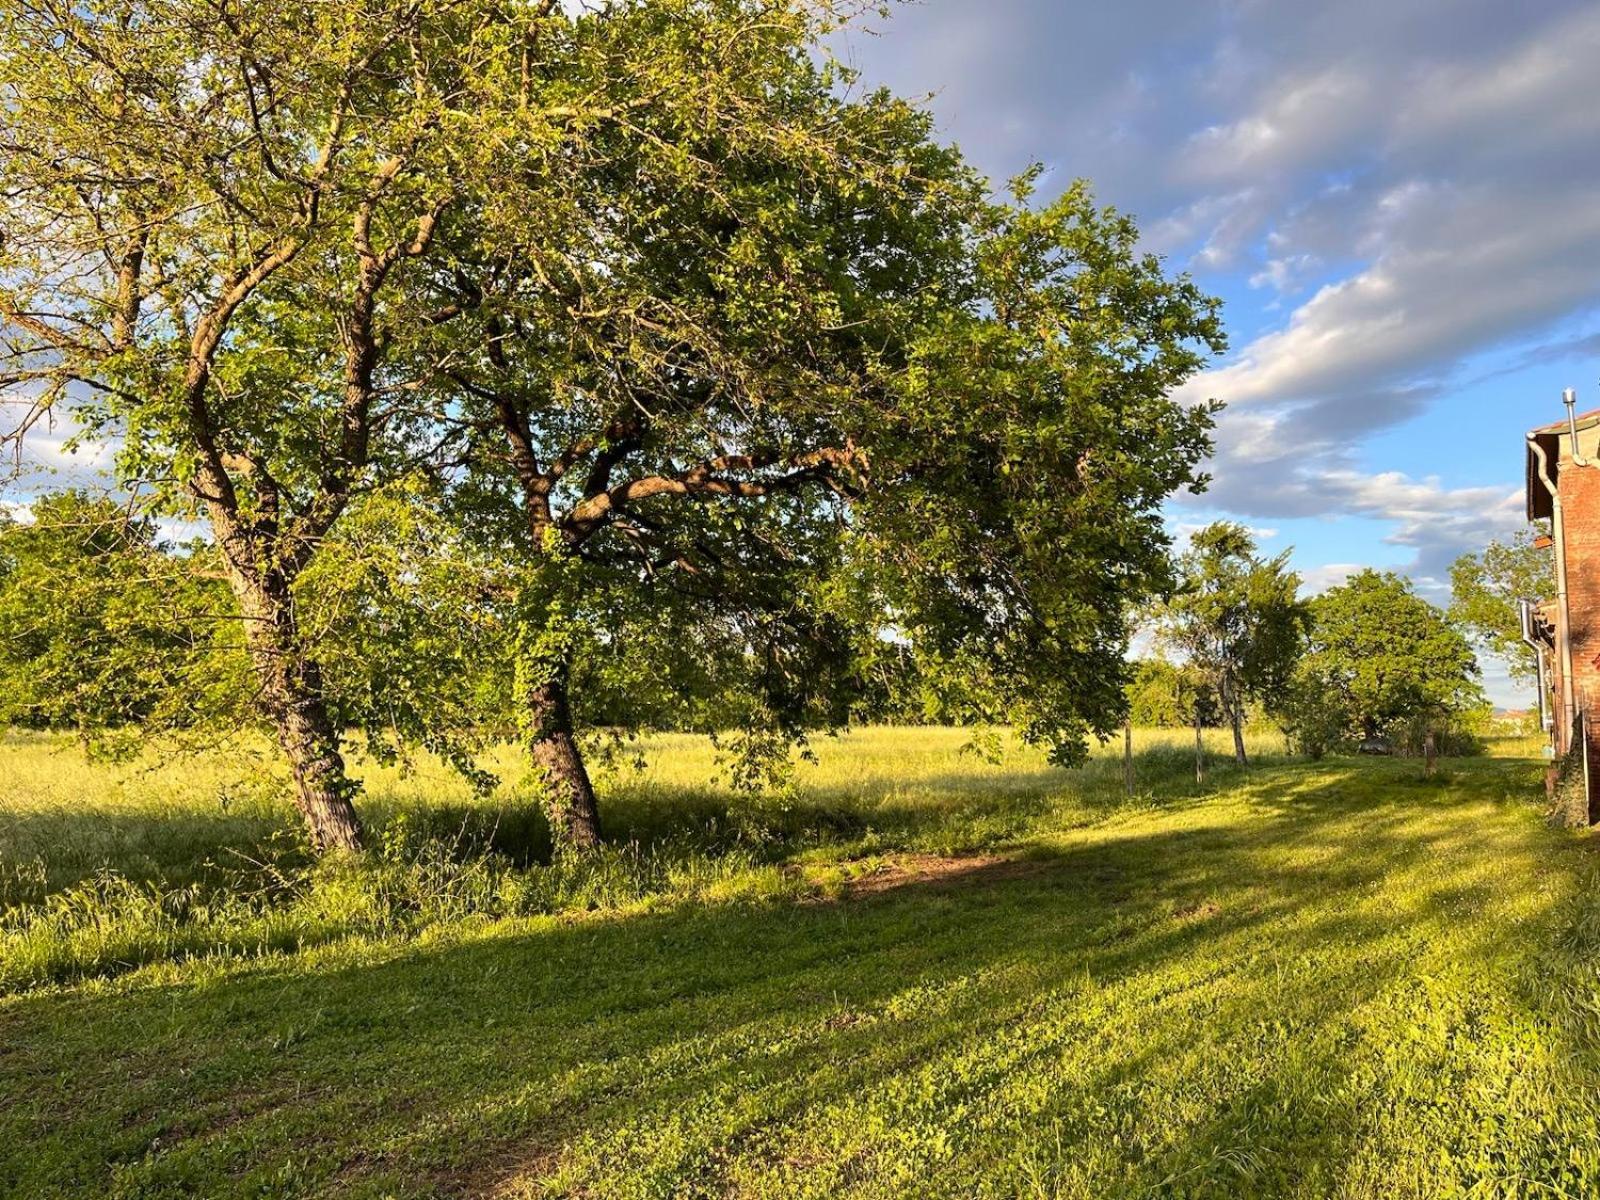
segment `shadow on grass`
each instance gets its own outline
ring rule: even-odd
[[[1360,779],[1353,802],[1370,803],[1372,785],[1413,787],[1421,799],[1450,785],[1444,776],[1425,781],[1407,764],[1354,762],[1241,767],[1216,759],[1204,785],[1192,780],[1192,759],[1182,747],[1154,747],[1136,756],[1137,792],[1126,795],[1120,761],[1098,757],[1077,770],[1008,768],[899,778],[886,770],[831,789],[809,787],[781,797],[755,798],[709,787],[681,789],[643,781],[614,788],[605,805],[608,847],[589,859],[552,861],[547,824],[536,808],[491,803],[371,802],[366,808],[377,849],[363,860],[330,872],[314,866],[300,841],[281,830],[266,837],[240,813],[218,823],[220,842],[205,840],[206,814],[180,808],[175,815],[134,809],[22,813],[10,825],[27,828],[19,845],[42,845],[55,833],[63,849],[38,876],[0,877],[0,900],[22,905],[0,915],[0,991],[120,974],[150,962],[257,956],[361,937],[405,936],[465,919],[654,905],[743,891],[795,890],[795,860],[816,864],[898,853],[952,855],[992,852],[1136,811],[1177,812],[1222,792],[1277,810],[1311,812],[1337,807],[1345,782]],[[1479,776],[1515,777],[1514,765],[1502,761],[1474,767]],[[787,885],[751,876],[760,867],[783,867]],[[96,861],[83,851],[96,845],[108,856]]]
[[[977,1177],[1007,1195],[1044,1182],[1070,1195],[1076,1170],[1092,1170],[1101,1195],[1177,1194],[1262,1195],[1332,1193],[1357,1144],[1396,1100],[1351,1050],[1354,1016],[1426,968],[1418,947],[1448,943],[1450,964],[1491,964],[1514,958],[1532,918],[1501,913],[1504,858],[1548,852],[1547,835],[1521,820],[1497,828],[1498,859],[1477,831],[1437,821],[1419,829],[1351,786],[1364,769],[1316,785],[1288,771],[1260,780],[1262,816],[1246,823],[1116,831],[1082,845],[1033,848],[1026,872],[1002,863],[841,903],[697,906],[631,917],[509,925],[482,937],[288,959],[181,983],[19,996],[0,1009],[0,1173],[28,1195],[478,1195],[539,1177],[550,1195],[966,1194]],[[1402,873],[1412,886],[1383,892]]]

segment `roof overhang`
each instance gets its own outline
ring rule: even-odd
[[[1535,430],[1528,434],[1525,455],[1526,516],[1529,521],[1549,519],[1553,516],[1552,496],[1539,477],[1539,464],[1535,449],[1536,444],[1544,453],[1547,474],[1552,484],[1558,483],[1560,434]]]
[[[1562,438],[1570,437],[1568,421],[1564,419],[1530,430],[1526,436],[1525,469],[1526,514],[1530,521],[1551,518],[1553,514],[1552,499],[1548,490],[1539,479],[1535,445],[1544,453],[1546,460],[1546,472],[1552,485],[1558,485]],[[1579,432],[1600,425],[1600,408],[1574,416],[1573,423]]]

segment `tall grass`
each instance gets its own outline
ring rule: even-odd
[[[356,759],[373,849],[358,859],[314,861],[287,804],[288,780],[269,748],[249,741],[177,758],[157,747],[131,763],[89,762],[69,740],[11,733],[0,744],[0,992],[117,973],[158,961],[278,954],[342,938],[404,936],[438,924],[570,911],[617,910],[704,901],[791,895],[820,885],[839,862],[904,851],[951,854],[996,848],[1048,825],[1081,824],[1122,806],[1170,803],[1194,794],[1192,735],[1184,731],[1137,731],[1135,794],[1125,796],[1120,740],[1095,749],[1086,766],[1070,771],[1050,766],[1041,752],[1001,738],[998,761],[977,754],[971,733],[944,728],[873,728],[816,740],[788,786],[773,795],[731,793],[708,740],[681,734],[646,738],[596,771],[609,843],[601,853],[579,859],[553,855],[547,825],[523,788],[516,751],[502,746],[483,760],[502,783],[480,795],[444,764],[426,755],[400,766]],[[1210,786],[1223,786],[1233,771],[1226,734],[1209,732]],[[1281,737],[1255,734],[1248,747],[1257,759],[1283,753]]]

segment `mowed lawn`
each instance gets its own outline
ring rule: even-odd
[[[306,882],[293,874],[272,789],[249,781],[266,768],[227,752],[164,769],[85,766],[72,746],[14,737],[0,746],[0,851],[10,992],[0,1000],[0,1192],[17,1197],[503,1196],[508,1197],[1579,1197],[1600,1194],[1600,901],[1587,838],[1542,823],[1538,759],[1521,743],[1488,758],[1449,761],[1434,781],[1413,761],[1263,761],[1194,786],[1179,736],[1141,735],[1138,795],[1124,797],[1115,747],[1073,772],[1014,748],[996,765],[962,752],[957,730],[872,730],[821,741],[787,794],[749,801],[712,785],[714,751],[692,738],[657,739],[643,770],[620,761],[602,772],[615,850],[597,875],[539,863],[538,833],[509,789],[475,801],[437,770],[368,769],[369,810],[391,857],[405,860],[415,829],[476,829],[512,859],[439,907],[377,921],[314,908],[404,906],[379,867]],[[184,905],[277,873],[282,881],[196,931]],[[140,896],[158,896],[171,924],[95,940],[96,903],[113,926]]]

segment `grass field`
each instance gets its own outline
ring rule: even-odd
[[[1125,797],[1114,747],[1080,771],[1055,770],[1021,749],[992,765],[960,751],[965,735],[947,730],[872,730],[821,742],[786,794],[751,801],[718,790],[710,747],[692,738],[655,739],[643,769],[619,761],[601,775],[612,848],[595,863],[547,862],[544,834],[510,788],[478,799],[436,767],[365,769],[377,849],[363,864],[309,865],[289,828],[272,760],[234,749],[176,765],[87,766],[70,745],[12,736],[0,751],[0,1192],[19,1197],[503,1196],[508,1197],[1579,1197],[1600,1194],[1600,901],[1586,838],[1544,826],[1532,745],[1507,742],[1490,758],[1449,761],[1432,781],[1411,761],[1292,762],[1271,753],[1246,772],[1216,764],[1206,788],[1195,786],[1181,736],[1141,735],[1138,794]]]

